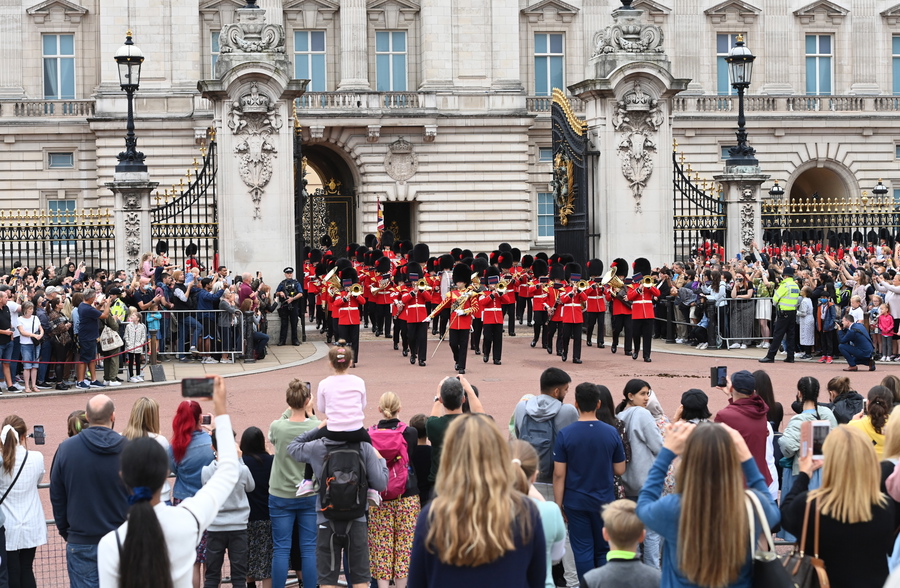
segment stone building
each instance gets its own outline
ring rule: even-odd
[[[595,54],[619,0],[259,0],[269,23],[285,27],[285,52],[296,78],[310,81],[296,104],[311,190],[320,187],[332,210],[341,209],[338,241],[359,241],[375,228],[377,201],[384,206],[386,224],[400,237],[430,243],[434,252],[465,242],[474,250],[491,249],[502,240],[529,252],[553,248],[552,150],[549,117],[552,87],[571,87],[595,77]],[[703,180],[721,172],[727,148],[733,144],[737,105],[723,59],[739,34],[757,56],[747,102],[748,130],[763,172],[782,183],[791,198],[853,198],[882,179],[890,190],[899,178],[900,141],[895,130],[900,109],[900,5],[888,0],[634,0],[645,22],[659,27],[671,77],[686,83],[673,89],[661,109],[667,144],[656,144],[657,212],[631,216],[626,224],[591,218],[592,250],[608,260],[639,237],[641,251],[659,256],[671,255],[671,137]],[[0,0],[0,209],[68,210],[115,206],[110,183],[124,136],[125,96],[119,88],[114,55],[129,28],[146,57],[135,105],[138,142],[163,202],[200,155],[209,127],[228,128],[197,88],[201,80],[216,80],[221,31],[245,2],[236,0],[43,0]],[[609,194],[603,177],[620,173],[615,153],[596,144],[595,218],[631,205],[631,195]],[[589,117],[591,137],[598,138],[613,122],[573,96],[576,114]],[[218,194],[222,215],[247,193]],[[293,198],[290,186],[278,186],[278,198]],[[291,165],[290,154],[281,153],[277,164]],[[219,152],[220,165],[229,166],[230,154]]]

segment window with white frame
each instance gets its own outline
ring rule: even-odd
[[[896,35],[892,37],[892,93],[895,95],[900,95],[900,36]]]
[[[550,238],[554,237],[554,200],[553,193],[549,192],[539,192],[537,195],[537,212],[538,238]]]
[[[308,91],[321,92],[326,92],[326,40],[325,31],[294,31],[294,51],[295,79],[309,79]]]
[[[380,92],[402,92],[407,90],[407,31],[376,31],[376,90]]]
[[[732,47],[734,47],[738,37],[742,35],[746,43],[746,35],[742,33],[721,33],[716,35],[716,39],[717,53],[716,57],[717,75],[717,93],[720,95],[727,95],[736,94],[736,91],[731,84],[729,68],[726,60]]]
[[[833,63],[833,37],[829,35],[810,34],[805,36],[806,70],[806,94],[811,95],[832,95]]]
[[[553,158],[553,151],[551,147],[538,147],[538,162],[552,162]]]
[[[217,62],[220,54],[220,46],[219,42],[220,36],[220,31],[211,31],[210,40],[211,71],[214,77]]]
[[[43,34],[42,42],[44,99],[53,100],[75,100],[75,59],[74,34]]]
[[[50,169],[69,169],[74,168],[74,152],[48,152],[47,155],[48,160],[46,165]]]
[[[564,61],[565,57],[564,50],[564,35],[560,33],[535,33],[534,59],[535,79],[535,96],[551,96],[553,88],[564,89]]]

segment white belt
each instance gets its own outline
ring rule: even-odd
[[[484,308],[483,311],[485,312],[494,311],[498,312],[502,312],[502,309],[498,308],[490,307],[492,308]]]
[[[423,308],[427,305],[421,304],[415,304],[411,305],[407,305],[406,308],[414,308],[423,307]]]
[[[567,303],[563,305],[565,306],[572,307],[581,307],[581,304],[579,303]]]
[[[637,300],[632,302],[634,303],[632,304],[643,303],[652,303],[652,301],[648,300]]]

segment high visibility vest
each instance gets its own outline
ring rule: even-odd
[[[800,301],[800,289],[796,282],[791,278],[785,278],[777,288],[773,300],[780,310],[785,311],[795,311],[799,305]]]

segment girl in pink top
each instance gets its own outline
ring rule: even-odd
[[[888,304],[882,304],[879,308],[879,314],[877,324],[881,336],[882,346],[882,361],[891,362],[891,357],[892,341],[894,333],[894,319],[890,314]]]

